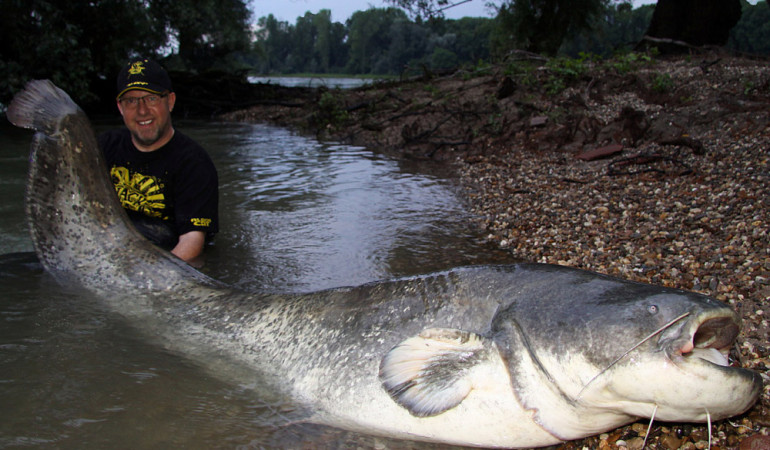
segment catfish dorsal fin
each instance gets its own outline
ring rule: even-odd
[[[484,338],[474,333],[453,329],[444,329],[434,328],[424,330],[417,336],[406,339],[389,351],[381,361],[379,375],[381,383],[393,400],[417,417],[428,417],[440,414],[460,404],[474,387],[470,371],[485,358],[487,351],[484,346]]]

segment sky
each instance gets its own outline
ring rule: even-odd
[[[331,21],[343,23],[355,12],[369,9],[370,7],[383,8],[394,6],[382,0],[251,0],[250,5],[255,19],[272,14],[280,21],[284,21],[294,24],[297,18],[303,16],[308,11],[314,14],[323,9],[331,10]],[[472,0],[445,11],[445,18],[456,19],[464,17],[488,17],[492,15],[485,6],[488,0]],[[633,0],[634,7],[643,4],[655,3],[655,0]]]

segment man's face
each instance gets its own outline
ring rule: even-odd
[[[130,90],[122,95],[117,104],[126,126],[132,135],[132,139],[137,148],[142,151],[154,151],[169,141],[173,135],[173,131],[170,114],[175,104],[175,93],[155,94],[140,90]]]

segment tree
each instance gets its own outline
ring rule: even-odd
[[[330,71],[338,72],[342,72],[348,61],[349,55],[349,43],[347,42],[348,34],[347,28],[344,24],[337,22],[333,22],[330,31]]]
[[[432,17],[443,16],[442,11],[452,6],[449,2],[449,0],[388,0],[389,3],[408,12],[414,17]],[[464,3],[471,0],[463,0],[455,2],[456,4]]]
[[[504,0],[497,8],[498,16],[495,44],[499,52],[515,47],[538,53],[555,54],[567,36],[591,28],[592,19],[601,13],[611,0]],[[417,15],[424,14],[431,16],[435,14],[448,4],[448,0],[388,0],[389,3],[405,8]]]
[[[519,47],[535,53],[541,53],[554,56],[569,33],[575,34],[581,31],[591,28],[593,18],[603,12],[607,4],[607,0],[516,0],[504,6],[510,10],[512,17],[513,34]]]
[[[404,12],[396,8],[381,9],[377,8],[371,8],[367,10],[355,12],[347,22],[349,32],[348,37],[350,48],[350,56],[347,67],[348,71],[352,73],[372,73],[376,57],[388,48],[390,43],[389,32],[392,24],[397,20],[406,20],[407,16]]]
[[[291,39],[293,44],[287,60],[287,64],[290,71],[297,72],[301,72],[305,71],[316,72],[320,72],[317,40],[318,36],[316,15],[306,11],[304,16],[298,18],[294,27]]]
[[[243,0],[79,0],[61,1],[39,0],[0,0],[0,46],[0,102],[6,104],[25,82],[34,78],[49,78],[72,95],[80,104],[96,102],[99,96],[113,95],[115,75],[129,57],[143,56],[161,59],[171,53],[172,57],[164,61],[171,68],[188,68],[195,71],[213,68],[231,70],[237,67],[239,58],[250,50],[249,12]]]
[[[729,47],[735,50],[755,54],[770,55],[770,7],[770,3],[762,1],[755,5],[751,5],[746,2],[743,6],[743,12],[740,20],[731,31]]]
[[[342,71],[348,59],[347,30],[343,23],[331,22],[331,10],[321,10],[316,14],[307,12],[296,20],[294,25],[278,20],[272,15],[258,19],[255,47],[261,48],[261,58],[254,62],[253,68],[261,73],[320,72]]]
[[[262,51],[262,57],[257,67],[261,73],[268,73],[281,72],[285,70],[285,62],[287,57],[291,50],[291,37],[292,29],[287,21],[279,21],[271,14],[266,17],[261,17],[258,22],[257,42],[261,45]]]
[[[648,29],[655,5],[644,5],[634,9],[630,3],[622,3],[608,6],[604,13],[599,16],[592,27],[593,31],[580,33],[579,35],[569,38],[564,42],[559,52],[574,57],[578,57],[580,53],[590,53],[605,56],[610,56],[619,50],[630,50],[640,41]]]
[[[176,70],[190,70],[199,72],[211,69],[230,71],[237,69],[239,55],[250,51],[251,36],[249,22],[251,13],[243,0],[149,0],[149,8],[151,15],[162,23],[167,34],[178,43],[178,49],[169,63]]]
[[[314,48],[314,53],[318,56],[319,70],[322,72],[328,72],[330,66],[331,58],[332,35],[331,32],[332,27],[331,16],[331,10],[325,9],[320,11],[315,16],[313,20],[313,24],[316,31],[316,36]]]
[[[730,31],[741,17],[741,0],[658,0],[648,31],[646,35],[656,40],[650,45],[655,45],[662,51],[685,51],[686,47],[679,45],[664,45],[663,41],[675,43],[682,42],[694,46],[713,45],[722,46],[727,43]]]
[[[435,69],[450,69],[456,67],[458,64],[459,60],[456,54],[450,50],[440,47],[436,47],[433,52],[430,58],[430,66]]]
[[[372,68],[373,73],[383,74],[387,73],[400,74],[409,66],[420,66],[428,54],[431,47],[430,38],[430,30],[423,25],[411,21],[404,17],[392,22],[388,30],[388,38],[387,47],[375,58]]]
[[[456,20],[450,20],[446,21],[445,33],[450,33],[454,35],[455,39],[451,50],[455,53],[460,61],[466,61],[475,63],[481,60],[489,59],[490,55],[490,36],[493,26],[493,20],[485,18],[476,18],[467,17]]]
[[[164,27],[151,16],[141,2],[130,2],[118,0],[76,0],[65,2],[55,2],[40,0],[0,0],[0,43],[0,103],[7,104],[15,93],[30,79],[48,78],[67,91],[80,103],[94,102],[98,99],[93,85],[101,80],[109,80],[111,87],[119,68],[128,56],[134,54],[155,55],[155,51],[166,42]]]
[[[437,67],[448,68],[464,62],[473,62],[489,58],[489,33],[493,20],[484,18],[466,18],[455,21],[437,18],[426,21],[419,20],[413,21],[401,10],[394,8],[372,8],[365,11],[356,12],[345,24],[331,22],[329,10],[322,10],[317,14],[306,12],[293,26],[285,22],[279,22],[272,16],[259,18],[256,45],[262,48],[262,60],[254,65],[263,73],[318,72],[374,73],[379,74],[402,74],[407,67],[421,71],[425,68]]]

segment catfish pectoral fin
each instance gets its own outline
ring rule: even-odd
[[[382,359],[379,374],[383,386],[393,400],[417,417],[428,417],[437,415],[455,407],[463,401],[473,388],[472,369],[486,358],[487,351],[484,345],[484,338],[474,333],[453,329],[426,329],[417,336],[405,340],[395,347]]]

